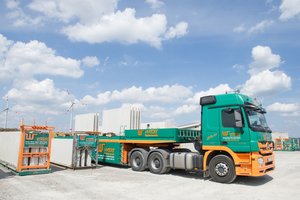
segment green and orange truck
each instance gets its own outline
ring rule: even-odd
[[[125,130],[125,136],[100,136],[98,142],[99,147],[98,152],[98,161],[104,163],[111,163],[129,166],[135,171],[142,171],[148,168],[152,173],[161,174],[166,173],[173,169],[183,169],[187,171],[202,171],[204,177],[211,177],[215,181],[225,183],[229,183],[235,180],[236,176],[263,176],[272,172],[275,170],[275,164],[273,151],[274,147],[271,136],[271,131],[268,126],[264,115],[266,112],[256,100],[242,94],[236,93],[231,94],[215,95],[207,96],[200,98],[201,112],[201,129],[195,130],[173,128],[161,129]],[[197,152],[192,152],[188,149],[180,148],[180,144],[193,142]]]

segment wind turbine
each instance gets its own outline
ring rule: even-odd
[[[1,111],[0,113],[6,111],[6,115],[5,120],[4,129],[8,128],[7,127],[8,111],[10,111],[8,110],[15,112],[17,114],[21,114],[19,113],[15,111],[14,111],[8,107],[8,95],[7,97],[7,108]]]
[[[71,105],[65,114],[67,114],[70,110],[71,108],[71,113],[70,124],[70,128],[69,132],[72,132],[72,128],[73,114],[73,107],[76,103],[77,104],[81,102],[77,102],[75,103],[72,99],[70,93],[68,91],[67,89],[67,91],[69,96],[71,100]],[[83,105],[87,105],[88,104],[80,103]]]

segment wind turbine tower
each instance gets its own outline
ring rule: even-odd
[[[73,109],[74,105],[79,103],[81,102],[74,102],[71,97],[70,93],[68,91],[67,89],[67,91],[71,101],[71,105],[65,114],[67,114],[70,110],[71,108],[71,114],[70,123],[70,127],[69,132],[72,132],[72,128],[73,116]],[[87,105],[88,104],[80,103],[83,105]]]
[[[15,111],[14,111],[8,107],[8,95],[7,97],[7,105],[6,109],[2,110],[0,113],[6,111],[5,121],[4,125],[4,129],[8,128],[7,127],[8,112],[10,110],[16,113],[17,114],[21,114],[19,113]]]

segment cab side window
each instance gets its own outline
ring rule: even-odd
[[[222,119],[222,126],[225,127],[236,127],[235,117],[234,114],[234,110],[238,110],[240,113],[240,110],[238,109],[225,109],[221,111]],[[244,120],[242,122],[244,127]]]

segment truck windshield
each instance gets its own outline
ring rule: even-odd
[[[270,128],[269,128],[265,117],[263,112],[265,112],[264,110],[257,108],[247,108],[246,106],[246,111],[248,119],[249,119],[249,123],[250,129],[252,129],[254,131],[264,132],[268,132],[270,133],[272,132]]]

